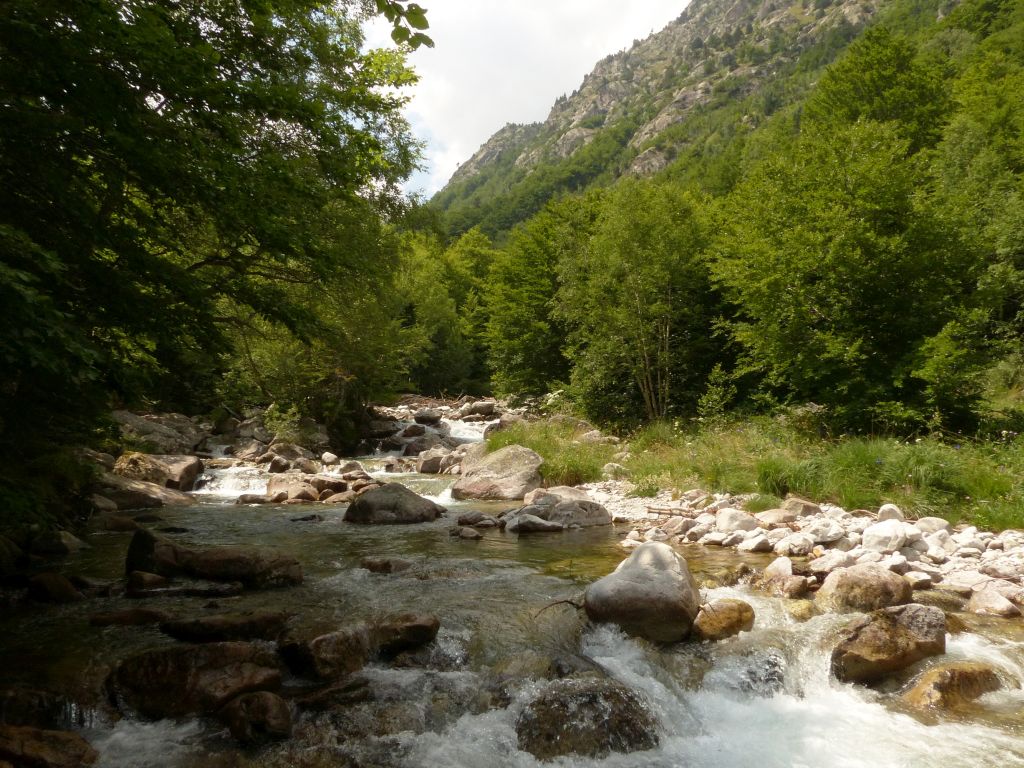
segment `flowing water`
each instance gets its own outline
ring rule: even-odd
[[[213,471],[193,506],[159,510],[160,519],[146,525],[188,545],[261,544],[300,558],[307,578],[301,587],[216,600],[172,597],[144,601],[174,613],[196,615],[214,609],[278,608],[294,612],[296,626],[324,630],[394,612],[430,610],[441,618],[442,630],[425,666],[371,665],[365,672],[373,698],[333,715],[302,716],[292,741],[255,753],[238,750],[216,722],[195,719],[149,723],[110,717],[96,699],[110,665],[131,652],[175,643],[152,627],[90,627],[88,614],[137,605],[122,597],[98,598],[78,604],[21,612],[0,621],[0,645],[8,681],[63,690],[87,705],[68,716],[99,750],[104,768],[212,766],[457,766],[486,768],[538,766],[538,761],[517,749],[515,722],[524,705],[544,684],[529,671],[549,663],[568,669],[599,668],[638,692],[657,716],[661,744],[654,750],[602,759],[562,758],[556,766],[753,768],[935,766],[943,768],[1024,768],[1024,628],[1020,622],[971,619],[971,632],[949,636],[946,658],[983,660],[998,668],[1006,688],[983,697],[966,713],[925,718],[901,710],[897,693],[910,674],[879,690],[836,683],[828,675],[829,653],[845,617],[826,614],[801,623],[790,617],[783,600],[765,597],[740,586],[709,589],[708,597],[740,597],[755,607],[755,630],[715,645],[687,644],[663,648],[628,638],[614,628],[588,626],[573,606],[555,601],[578,599],[587,583],[611,570],[625,555],[617,543],[624,531],[609,528],[519,537],[490,529],[481,542],[449,537],[452,517],[470,508],[496,512],[504,506],[452,502],[446,490],[452,479],[414,475],[387,476],[444,502],[453,514],[434,523],[409,526],[359,526],[343,523],[343,510],[329,506],[238,506],[232,501],[239,493],[262,491],[267,476],[251,468]],[[94,533],[90,549],[66,562],[67,571],[101,581],[120,578],[129,534]],[[699,580],[735,566],[738,555],[694,546],[683,551]],[[414,563],[408,571],[389,575],[372,574],[359,566],[365,556],[402,557]],[[324,518],[316,522],[294,520],[313,513]],[[748,562],[762,566],[768,560],[750,555]]]

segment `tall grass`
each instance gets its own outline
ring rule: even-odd
[[[619,448],[615,446],[578,442],[579,432],[572,424],[545,421],[541,422],[516,424],[489,437],[487,441],[489,450],[493,451],[509,445],[517,444],[532,449],[546,460],[540,469],[546,486],[575,485],[601,480],[603,466],[610,461]]]

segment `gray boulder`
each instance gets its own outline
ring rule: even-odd
[[[483,499],[506,500],[522,499],[528,492],[540,487],[542,480],[539,469],[544,459],[531,450],[519,445],[511,445],[489,454],[467,468],[464,460],[462,475],[452,488],[452,496],[456,499]]]
[[[839,612],[870,611],[911,602],[912,588],[904,578],[883,566],[871,563],[866,563],[834,570],[828,575],[814,598],[819,608]]]
[[[689,635],[701,603],[699,588],[689,570],[686,561],[668,545],[658,542],[648,542],[641,545],[610,574],[591,584],[585,593],[585,609],[591,621],[616,623],[628,633],[657,642],[676,642],[684,639]]]
[[[116,504],[118,510],[158,508],[164,506],[180,506],[193,504],[194,500],[186,494],[155,483],[127,478],[111,473],[104,473],[96,484],[104,496]]]
[[[346,522],[365,524],[411,524],[432,521],[447,511],[444,507],[422,497],[398,483],[390,483],[364,492],[347,509],[344,518]]]
[[[857,620],[844,630],[842,639],[831,655],[831,672],[839,681],[865,683],[874,682],[893,672],[899,671],[927,657],[945,653],[946,618],[943,611],[935,607],[912,604],[881,609]]]

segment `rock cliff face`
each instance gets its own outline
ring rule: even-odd
[[[665,168],[685,139],[681,130],[671,131],[703,107],[748,96],[772,81],[790,74],[799,57],[817,47],[822,57],[830,58],[878,11],[884,0],[735,0],[693,0],[680,16],[659,32],[601,60],[574,93],[557,99],[544,123],[504,126],[461,166],[437,198],[443,208],[459,200],[476,176],[499,169],[513,183],[544,163],[554,163],[573,156],[611,126],[623,127],[629,135],[620,157],[619,172],[648,175]],[[758,114],[741,118],[756,121]],[[786,100],[773,94],[766,98]],[[775,105],[767,104],[765,114]]]

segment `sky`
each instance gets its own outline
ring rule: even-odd
[[[405,190],[429,197],[445,184],[460,163],[468,159],[493,133],[506,124],[544,121],[557,96],[573,92],[601,58],[623,49],[663,28],[684,10],[689,0],[418,0],[426,8],[434,49],[422,47],[410,54],[409,61],[421,80],[409,90],[411,100],[405,111],[416,137],[425,143],[423,169],[410,179]],[[368,45],[375,47],[390,45],[390,25],[380,17],[366,28]]]

